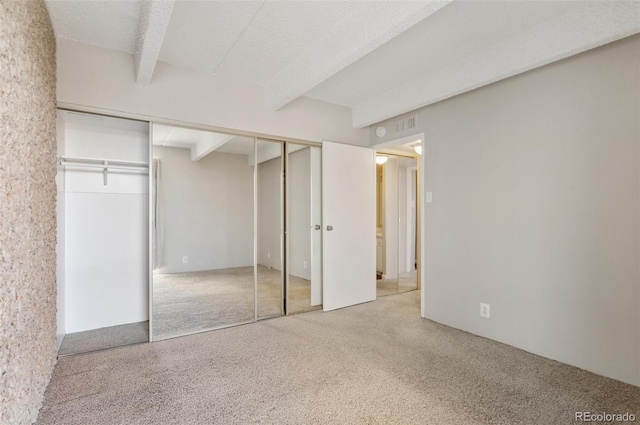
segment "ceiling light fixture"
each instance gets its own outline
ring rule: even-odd
[[[376,163],[380,165],[381,165],[387,162],[388,158],[388,156],[376,155]]]
[[[422,142],[411,145],[411,146],[419,156],[420,155],[422,154],[422,145],[421,143]]]

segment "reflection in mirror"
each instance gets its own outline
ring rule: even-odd
[[[413,158],[390,155],[383,155],[387,158],[385,162],[376,166],[376,214],[377,218],[376,241],[376,256],[377,292],[378,297],[417,289],[417,258],[416,251],[417,233],[416,228],[417,160]]]
[[[417,232],[417,195],[418,191],[417,186],[418,179],[417,162],[416,158],[399,158],[398,161],[398,203],[399,209],[398,250],[399,258],[398,262],[399,272],[398,291],[403,292],[418,289],[417,258],[418,237]]]
[[[254,139],[249,138],[155,124],[153,128],[152,233],[153,280],[152,329],[153,341],[250,321],[255,319],[254,234],[254,169],[253,163]]]
[[[273,142],[258,139],[257,144],[257,239],[257,295],[258,319],[273,317],[283,315],[283,263],[282,259],[283,211],[283,157],[282,153],[283,143]]]
[[[288,144],[288,152],[287,165],[288,173],[287,183],[288,251],[287,310],[288,314],[306,312],[322,308],[321,242],[322,233],[321,226],[321,148],[292,144]]]
[[[376,232],[376,242],[377,262],[376,266],[377,284],[377,295],[382,296],[398,293],[399,278],[398,271],[398,215],[399,211],[398,198],[398,156],[387,156],[386,162],[377,165],[377,176],[378,186],[377,191],[378,225]]]

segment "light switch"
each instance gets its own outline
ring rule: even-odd
[[[431,203],[432,201],[432,192],[426,192],[425,195],[425,203]]]

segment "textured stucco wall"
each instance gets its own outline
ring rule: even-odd
[[[55,363],[56,353],[56,260],[55,256],[56,228],[55,206],[56,202],[55,174],[56,136],[55,96],[56,80],[55,39],[47,11],[42,1],[0,0],[0,296],[0,424],[23,424],[35,421],[42,397]]]

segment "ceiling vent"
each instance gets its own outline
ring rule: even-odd
[[[395,131],[396,133],[405,131],[416,127],[416,115],[413,115],[397,121],[395,123]]]

